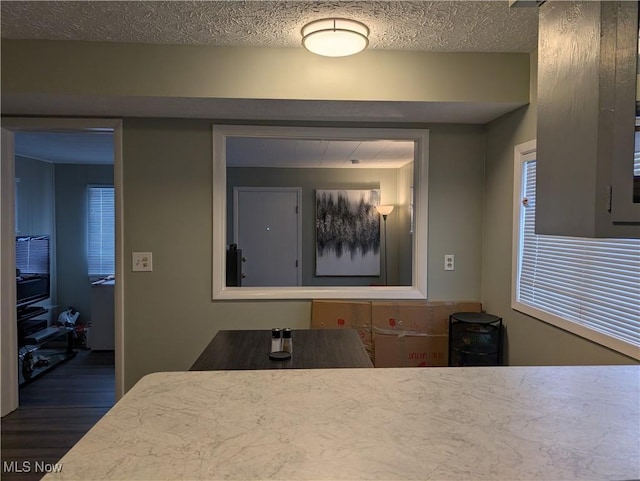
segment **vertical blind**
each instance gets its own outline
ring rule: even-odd
[[[115,220],[114,187],[88,187],[88,194],[88,275],[93,276],[100,276],[113,275],[115,271]]]
[[[517,300],[532,307],[548,312],[634,346],[640,346],[640,239],[593,239],[540,235],[535,235],[536,177],[536,161],[523,162],[523,200],[521,210],[521,234],[520,259],[517,294]]]

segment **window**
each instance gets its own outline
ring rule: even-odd
[[[640,359],[640,239],[594,239],[541,235],[535,235],[536,179],[535,141],[516,147],[514,197],[514,270],[512,296],[512,308],[635,358]]]
[[[284,127],[237,125],[213,125],[213,183],[212,210],[213,214],[212,263],[212,298],[216,300],[315,299],[427,299],[428,181],[429,134],[428,130],[325,127]],[[227,154],[237,138],[255,139],[279,139],[284,141],[313,140],[322,142],[348,140],[397,140],[414,142],[414,169],[412,173],[415,200],[414,205],[414,230],[410,249],[403,251],[411,257],[411,285],[401,286],[338,286],[316,285],[281,287],[238,287],[226,285],[226,249],[229,242],[227,234],[227,198],[229,194],[227,182]]]
[[[115,219],[114,188],[110,186],[89,186],[88,191],[88,273],[90,277],[100,277],[115,274]]]

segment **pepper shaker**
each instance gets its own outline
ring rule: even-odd
[[[282,350],[291,354],[293,350],[292,345],[292,330],[289,328],[284,328],[282,334],[283,339],[282,340]]]

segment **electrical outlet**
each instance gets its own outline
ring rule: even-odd
[[[455,268],[455,256],[452,254],[445,254],[444,259],[444,270],[447,271],[453,271]]]
[[[132,252],[132,271],[141,271],[148,272],[152,271],[152,252]]]

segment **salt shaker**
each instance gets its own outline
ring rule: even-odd
[[[275,352],[279,352],[282,351],[282,333],[281,329],[277,328],[273,328],[272,330],[271,341],[271,353]]]
[[[282,334],[283,339],[282,340],[282,351],[289,352],[287,353],[292,353],[293,350],[292,345],[292,330],[289,328],[284,328]]]

